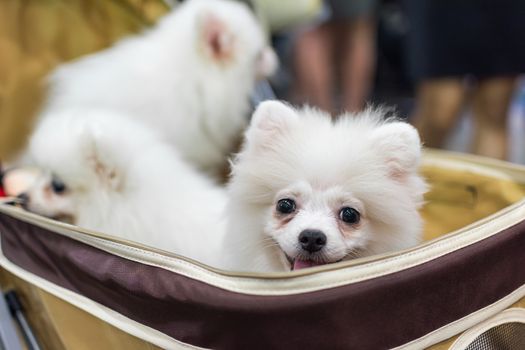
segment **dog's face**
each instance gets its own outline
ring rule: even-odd
[[[363,202],[352,193],[337,185],[321,188],[303,180],[292,184],[278,192],[274,199],[265,230],[279,245],[294,269],[339,261],[349,256],[354,257],[366,246],[368,234],[367,218]]]
[[[58,176],[43,171],[37,175],[28,190],[19,195],[22,206],[29,211],[44,216],[66,222],[74,222],[75,214],[75,207],[76,199],[74,190],[66,185]]]
[[[370,110],[360,115],[342,116],[337,122],[321,112],[306,109],[299,111],[278,102],[272,101],[261,104],[255,113],[246,137],[246,144],[235,165],[231,189],[233,200],[263,213],[260,217],[265,236],[271,238],[289,263],[285,269],[297,269],[409,247],[419,241],[421,224],[418,212],[426,186],[417,173],[421,147],[417,132],[408,124],[396,121],[384,122],[379,111]]]
[[[74,212],[74,201],[71,189],[60,179],[56,176],[53,176],[39,168],[24,166],[10,169],[3,174],[3,185],[8,196],[16,197],[15,203],[20,205],[27,210],[48,217],[57,219],[64,221],[71,222]]]

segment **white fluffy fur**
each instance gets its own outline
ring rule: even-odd
[[[233,141],[246,123],[249,110],[249,97],[257,77],[267,76],[273,72],[277,64],[274,52],[267,44],[262,30],[255,18],[245,4],[228,0],[189,0],[166,16],[153,28],[140,35],[125,39],[108,49],[61,66],[51,75],[49,100],[42,114],[42,119],[63,109],[93,107],[115,111],[139,120],[156,129],[162,137],[177,148],[182,156],[198,167],[212,173],[221,167],[232,147]]]
[[[370,109],[356,115],[344,114],[334,122],[326,113],[308,108],[298,110],[276,101],[269,101],[261,104],[256,111],[246,135],[245,146],[233,164],[233,177],[230,184],[230,202],[227,210],[230,220],[224,244],[237,249],[236,254],[230,255],[230,268],[259,271],[289,271],[291,266],[284,253],[291,259],[301,256],[297,235],[304,229],[322,230],[329,239],[325,248],[317,259],[324,263],[411,247],[419,242],[422,224],[418,211],[427,187],[418,173],[421,146],[417,131],[408,124],[394,120],[385,120],[381,110]],[[295,198],[298,207],[291,220],[283,220],[275,211],[276,202],[283,198]],[[344,206],[356,208],[361,214],[360,224],[348,225],[340,220],[338,212]]]
[[[28,209],[49,217],[72,216],[74,224],[183,255],[211,265],[220,266],[221,255],[219,251],[225,224],[222,218],[226,197],[224,190],[214,185],[177,156],[172,147],[160,141],[157,135],[141,124],[112,112],[85,109],[65,111],[43,121],[30,139],[29,151],[36,165],[46,170],[45,174],[28,193],[29,197]],[[64,182],[68,188],[61,194],[53,193],[50,187],[51,174]]]

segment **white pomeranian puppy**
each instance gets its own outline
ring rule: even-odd
[[[230,202],[227,209],[230,219],[224,245],[236,248],[236,254],[230,254],[230,268],[257,271],[279,271],[294,270],[407,248],[420,242],[422,223],[417,209],[422,205],[426,184],[418,174],[421,146],[417,131],[409,124],[392,119],[385,120],[381,110],[370,109],[358,114],[346,114],[333,121],[328,114],[309,108],[295,109],[276,100],[261,103],[255,112],[247,133],[244,147],[233,164],[233,177],[230,184]]]
[[[27,210],[49,217],[61,219],[68,218],[73,224],[183,255],[214,266],[220,265],[219,249],[222,242],[226,224],[222,217],[226,200],[226,192],[179,158],[171,146],[161,141],[156,134],[141,124],[112,112],[88,110],[76,111],[65,111],[43,121],[30,139],[29,152],[36,166],[45,171],[28,191],[20,196]]]
[[[257,78],[262,78],[271,75],[277,66],[276,55],[267,43],[263,30],[247,6],[237,1],[225,0],[189,0],[164,17],[155,27],[138,36],[125,39],[110,48],[58,67],[49,79],[50,89],[47,103],[40,117],[45,118],[65,108],[98,108],[115,111],[141,121],[158,131],[161,136],[175,147],[183,157],[198,168],[214,174],[223,166],[238,136],[247,123],[250,105],[249,99]]]

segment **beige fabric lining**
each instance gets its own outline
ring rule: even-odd
[[[431,240],[449,232],[457,230],[483,218],[487,217],[525,197],[525,186],[516,182],[512,177],[498,179],[477,173],[471,170],[454,172],[449,169],[435,166],[428,166],[423,169],[423,173],[431,185],[431,191],[425,196],[426,204],[421,212],[425,223],[425,229],[424,234],[425,240]]]

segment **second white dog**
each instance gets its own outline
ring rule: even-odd
[[[29,152],[35,165],[44,171],[33,186],[23,195],[25,207],[30,211],[52,218],[67,219],[76,225],[186,256],[213,266],[221,266],[222,256],[219,252],[225,230],[225,223],[222,218],[226,197],[225,191],[214,184],[179,158],[173,148],[159,139],[158,135],[133,120],[108,111],[90,110],[74,111],[64,111],[42,122],[31,138]]]
[[[268,45],[261,26],[245,4],[229,0],[189,0],[164,17],[156,26],[140,35],[125,39],[108,49],[60,66],[50,77],[50,91],[48,101],[42,113],[42,118],[50,117],[64,109],[94,107],[109,110],[139,120],[149,127],[153,128],[187,160],[199,169],[215,174],[221,169],[238,136],[247,123],[249,110],[249,98],[257,78],[262,78],[272,74],[278,64],[275,53]]]

